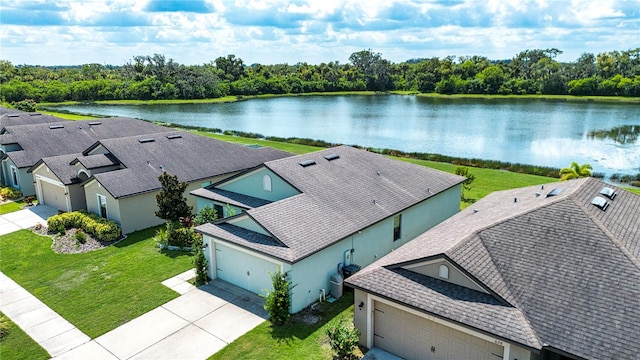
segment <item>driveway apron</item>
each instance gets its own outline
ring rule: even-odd
[[[57,209],[44,205],[37,205],[28,207],[22,210],[0,215],[0,235],[2,235],[17,231],[21,229],[26,229],[34,226],[39,223],[46,226],[48,218],[58,213]]]
[[[205,359],[264,321],[269,315],[263,308],[263,299],[254,294],[219,280],[214,281],[199,288],[192,288],[179,297],[97,338],[90,342],[64,354],[56,359],[84,359],[88,358],[121,359]],[[166,281],[173,286],[180,281],[187,283],[183,280],[189,277],[182,274]]]

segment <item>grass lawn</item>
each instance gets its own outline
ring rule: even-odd
[[[63,112],[58,112],[46,110],[38,110],[40,113],[53,116],[64,119],[69,120],[88,120],[96,118],[96,117],[85,115],[81,115]]]
[[[17,211],[22,210],[22,208],[25,204],[21,201],[11,201],[0,205],[0,215]]]
[[[288,324],[278,327],[272,326],[271,322],[266,321],[213,355],[208,359],[258,359],[262,360],[277,359],[333,359],[333,353],[329,345],[326,330],[333,322],[343,318],[349,321],[353,320],[353,292],[345,291],[344,296],[332,304],[325,302],[313,312],[309,313],[320,317],[320,321],[314,324],[304,323],[302,314],[293,315]],[[359,355],[359,350],[355,350]]]
[[[0,313],[0,320],[1,318],[4,326],[6,324],[7,334],[0,342],[0,359],[5,360],[17,360],[28,359],[32,360],[45,359],[49,359],[50,355],[31,338],[25,333],[14,323],[7,317],[4,314]]]
[[[129,234],[127,239],[104,249],[82,254],[56,254],[51,249],[51,239],[26,230],[11,233],[0,237],[0,252],[2,256],[0,270],[45,303],[51,308],[92,338],[99,336],[177,297],[177,293],[162,285],[162,281],[192,268],[191,255],[186,252],[162,252],[157,248],[154,240],[155,228]]]

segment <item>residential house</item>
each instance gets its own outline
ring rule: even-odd
[[[65,200],[60,205],[76,210],[75,206],[84,200],[87,210],[113,220],[121,226],[123,234],[160,224],[165,221],[153,215],[157,209],[156,194],[162,189],[158,178],[164,171],[177,176],[179,180],[189,183],[186,192],[187,203],[195,208],[195,199],[188,192],[221,180],[244,170],[256,167],[266,161],[286,157],[292,154],[270,148],[253,148],[221,141],[183,131],[159,133],[101,140],[88,147],[80,154],[43,159],[32,171],[35,178],[42,180],[49,177],[58,183],[57,195]],[[46,186],[39,189],[45,202],[54,192]],[[83,189],[83,195],[73,194],[76,189]]]
[[[291,312],[297,312],[330,293],[330,278],[344,267],[353,273],[360,266],[367,265],[459,211],[462,177],[346,146],[340,146],[316,152],[267,162],[255,169],[247,171],[206,188],[196,190],[191,193],[198,197],[198,207],[215,206],[226,218],[213,223],[201,225],[196,230],[203,234],[210,277],[221,279],[256,293],[261,293],[272,288],[269,272],[286,271],[293,286]]]
[[[47,157],[80,153],[98,140],[118,137],[165,132],[169,129],[149,122],[127,118],[110,118],[103,119],[76,121],[63,121],[58,122],[5,126],[0,132],[0,172],[3,184],[17,188],[25,195],[32,195],[36,193],[36,186],[37,181],[28,170],[40,160]]]
[[[369,348],[378,347],[407,359],[589,359],[640,359],[640,205],[640,196],[592,178],[574,180],[493,193],[347,279],[346,283],[355,289],[355,307],[354,324],[361,332],[361,344]]]

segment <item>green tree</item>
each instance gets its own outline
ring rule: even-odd
[[[581,165],[576,162],[572,162],[569,167],[563,168],[559,171],[560,179],[563,181],[571,179],[575,179],[581,177],[587,177],[591,176],[592,172],[592,166],[589,164],[583,164]]]
[[[375,53],[370,49],[353,53],[350,55],[349,60],[352,64],[363,73],[367,84],[367,88],[371,90],[383,91],[389,89],[391,84],[390,80],[391,76],[391,65],[389,61],[382,58],[381,53]]]
[[[203,207],[196,215],[193,220],[195,226],[197,226],[215,221],[218,217],[217,211],[212,207],[207,205],[208,206]]]
[[[155,212],[155,215],[172,223],[179,221],[180,217],[184,217],[191,216],[192,207],[187,205],[187,199],[182,196],[187,186],[187,182],[179,182],[177,175],[172,175],[164,171],[158,178],[162,187],[160,191],[156,196],[156,202],[159,210]]]
[[[283,273],[278,270],[277,272],[268,274],[271,276],[273,290],[267,291],[266,295],[264,295],[265,301],[264,307],[269,313],[272,323],[277,326],[287,323],[290,317],[291,295],[291,290],[293,287],[288,278],[288,273]]]
[[[466,178],[462,184],[461,201],[471,203],[475,202],[475,200],[467,197],[466,198],[465,191],[468,192],[472,189],[471,185],[475,179],[475,175],[469,173],[468,167],[456,167],[455,174]]]

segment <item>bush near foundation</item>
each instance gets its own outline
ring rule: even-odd
[[[96,238],[96,239],[109,242],[117,240],[121,235],[121,230],[114,221],[108,220],[100,217],[94,214],[87,213],[86,211],[76,211],[74,212],[68,212],[50,217],[47,221],[47,225],[50,231],[61,233],[64,233],[67,229],[76,228],[80,229]]]
[[[0,189],[0,197],[4,200],[10,199],[13,200],[20,198],[23,195],[21,191],[15,188],[9,187],[3,187],[1,188]]]

